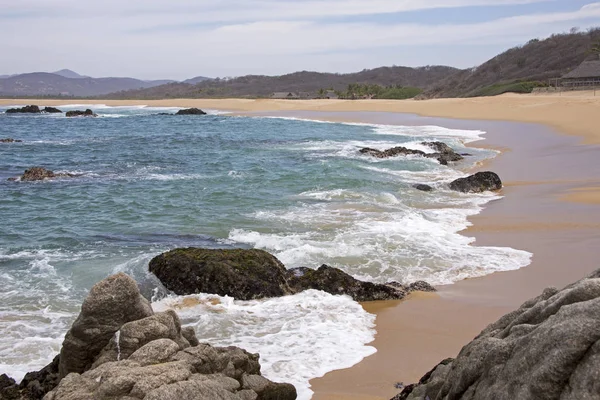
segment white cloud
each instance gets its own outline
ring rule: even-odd
[[[575,11],[525,15],[467,24],[389,23],[328,21],[326,15],[357,15],[391,13],[417,9],[479,5],[529,3],[537,0],[317,0],[286,2],[270,0],[252,1],[247,0],[209,1],[176,0],[168,2],[155,0],[105,1],[92,3],[70,0],[22,0],[15,2],[0,1],[0,15],[21,15],[17,18],[0,18],[0,35],[18,40],[0,42],[0,52],[5,59],[2,74],[30,70],[72,68],[91,75],[133,75],[146,78],[165,77],[185,78],[195,75],[240,75],[251,72],[272,74],[304,69],[335,71],[347,71],[387,64],[419,65],[433,63],[449,63],[464,67],[480,62],[502,48],[556,32],[568,30],[573,25],[588,26],[600,24],[600,3],[592,3]],[[448,59],[448,52],[442,53],[436,58],[429,49],[450,45],[458,51],[470,48],[477,51]],[[172,27],[177,29],[156,29],[156,27]]]

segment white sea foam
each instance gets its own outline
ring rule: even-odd
[[[260,353],[261,373],[273,381],[292,383],[297,387],[299,400],[311,399],[309,380],[323,375],[332,370],[350,367],[377,350],[366,345],[374,339],[374,315],[369,314],[357,303],[347,296],[334,296],[320,291],[310,290],[296,295],[260,301],[235,301],[231,298],[203,294],[187,297],[185,304],[182,297],[167,298],[153,304],[153,308],[158,312],[172,307],[177,311],[185,325],[193,326],[200,340],[219,346],[237,346],[252,352]]]

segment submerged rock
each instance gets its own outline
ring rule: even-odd
[[[421,191],[430,192],[434,190],[433,187],[430,186],[425,184],[416,184],[412,186],[414,187],[414,188]]]
[[[45,107],[42,111],[42,112],[47,113],[61,113],[63,112],[59,109],[54,107]]]
[[[486,191],[497,191],[502,189],[502,182],[498,175],[493,172],[487,171],[485,172],[480,172],[465,178],[460,178],[450,183],[450,189],[461,192],[468,193],[480,193]]]
[[[219,348],[206,344],[198,344],[193,331],[182,329],[176,313],[172,310],[154,314],[146,300],[142,298],[135,282],[125,274],[118,274],[102,281],[93,287],[85,301],[80,315],[67,335],[60,359],[60,379],[50,390],[46,390],[44,400],[91,399],[152,400],[213,399],[242,400],[272,399],[293,400],[297,397],[295,388],[289,384],[272,382],[260,375],[259,354],[252,354],[236,347]],[[7,376],[7,384],[0,376],[0,386],[15,387]],[[191,335],[195,340],[185,339]],[[65,370],[66,365],[73,367]]]
[[[547,289],[539,296],[526,302],[519,309],[504,316],[481,332],[474,340],[463,348],[455,360],[445,360],[422,378],[418,384],[408,386],[393,400],[454,399],[484,400],[491,399],[507,400],[518,399],[551,399],[572,400],[600,398],[600,269],[589,276],[559,291],[554,288]]]
[[[338,269],[324,265],[316,270],[308,268],[297,268],[287,271],[279,260],[265,251],[244,249],[222,250],[194,248],[174,249],[151,259],[149,268],[167,288],[180,295],[188,295],[198,293],[206,293],[230,296],[242,300],[276,297],[293,294],[310,289],[322,290],[334,295],[348,295],[357,301],[367,301],[401,299],[409,292],[428,286],[427,290],[436,290],[423,281],[420,287],[400,284],[395,282],[386,285],[360,281]]]
[[[0,138],[0,143],[15,143],[22,142],[22,140],[15,139],[11,138],[2,138],[1,140]]]
[[[8,114],[25,113],[41,113],[41,112],[40,108],[36,105],[30,105],[20,108],[16,108],[9,109],[4,112]]]
[[[397,287],[360,281],[340,270],[323,264],[317,271],[309,268],[297,268],[289,270],[289,275],[288,282],[294,291],[299,292],[310,289],[321,290],[334,295],[348,295],[358,302],[382,300],[395,300],[404,298],[407,293],[406,289],[403,285]]]
[[[188,109],[183,109],[178,111],[175,115],[206,115],[207,113],[200,109],[196,108],[192,108]]]
[[[18,180],[26,182],[29,181],[40,181],[48,179],[60,178],[69,177],[73,177],[77,176],[76,174],[64,173],[54,173],[53,171],[40,167],[34,167],[25,171],[23,175],[18,178],[9,178],[8,181],[14,181]]]
[[[180,295],[185,295],[199,293],[207,293],[231,296],[241,300],[248,300],[281,296],[293,293],[286,280],[287,273],[282,263],[269,253],[261,250],[232,249],[234,250],[215,249],[186,248],[173,250],[162,254],[149,261],[149,270],[156,275],[166,288]]]
[[[66,113],[66,117],[97,117],[98,115],[94,113],[91,109],[87,109],[84,111],[79,110],[67,111]]]
[[[378,158],[387,158],[402,155],[418,155],[423,157],[436,159],[443,165],[448,165],[448,163],[463,160],[462,156],[456,152],[446,144],[442,142],[421,142],[422,145],[430,147],[436,151],[435,153],[429,153],[419,150],[410,149],[400,146],[381,151],[373,148],[364,148],[358,151],[362,154],[366,154]]]

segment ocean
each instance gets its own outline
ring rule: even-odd
[[[59,115],[6,115],[0,106],[0,138],[22,139],[23,143],[0,143],[0,199],[2,219],[0,226],[0,371],[20,380],[26,372],[45,366],[55,356],[91,285],[111,274],[122,271],[133,276],[156,310],[175,307],[186,325],[194,326],[200,340],[216,345],[235,345],[260,354],[263,374],[273,380],[294,383],[302,400],[311,398],[309,380],[336,369],[349,367],[376,351],[370,344],[376,332],[375,318],[350,298],[312,290],[288,297],[258,301],[240,301],[208,294],[193,296],[192,300],[170,295],[148,271],[148,263],[154,256],[175,247],[258,248],[271,252],[288,267],[332,265],[360,279],[376,282],[425,280],[438,286],[461,280],[528,265],[532,254],[511,248],[473,246],[474,239],[458,233],[469,225],[467,218],[480,212],[486,203],[502,198],[495,194],[465,194],[449,191],[446,184],[465,175],[477,163],[497,156],[496,151],[476,147],[476,141],[484,139],[484,131],[447,129],[439,126],[407,126],[325,122],[282,117],[234,116],[211,109],[207,116],[168,116],[175,108],[72,105],[60,107],[63,111],[92,108],[99,118],[69,118]],[[378,159],[359,154],[360,147],[384,149],[400,145],[433,153],[422,141],[439,141],[472,155],[452,166],[442,166],[435,160],[415,156]],[[78,176],[40,182],[8,182],[33,165]],[[436,191],[425,193],[412,188],[417,183],[430,184]]]

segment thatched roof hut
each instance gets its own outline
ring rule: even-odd
[[[562,77],[563,83],[569,85],[569,84],[588,82],[587,84],[600,83],[600,59],[598,55],[589,58],[572,71],[566,74]]]

